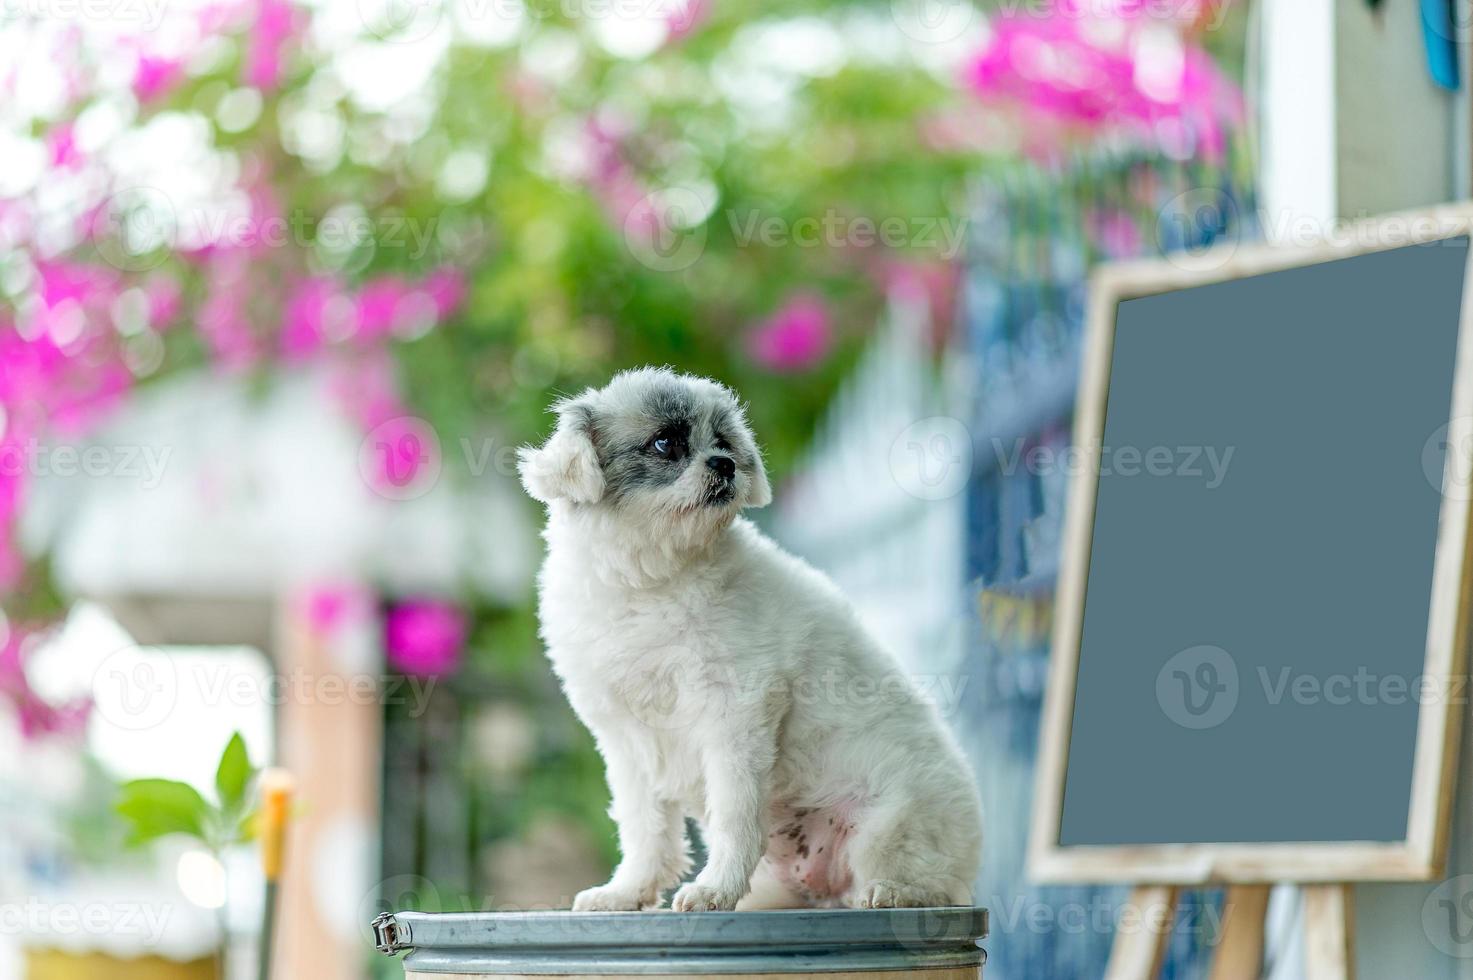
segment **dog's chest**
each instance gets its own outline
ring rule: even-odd
[[[549,561],[543,572],[540,611],[543,632],[550,645],[574,649],[601,647],[615,653],[653,648],[685,642],[705,631],[728,612],[721,583],[708,576],[697,576],[657,588],[627,588],[601,581],[590,572],[569,567],[568,561]]]
[[[624,755],[665,793],[699,810],[703,794],[700,746],[714,721],[746,711],[751,690],[764,690],[750,670],[739,669],[734,657],[749,646],[740,589],[733,588],[730,575],[689,575],[663,589],[622,589],[578,573],[562,561],[544,569],[540,614],[548,655],[576,712],[596,736],[604,752]]]
[[[544,593],[543,623],[548,653],[575,706],[587,721],[622,722],[638,725],[654,735],[680,730],[697,720],[709,706],[722,645],[712,630],[711,598],[705,590],[688,588],[676,594],[591,589]]]

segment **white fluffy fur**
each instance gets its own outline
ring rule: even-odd
[[[967,904],[980,861],[981,815],[975,784],[955,742],[894,661],[866,634],[848,601],[826,577],[768,540],[738,511],[771,498],[758,452],[734,396],[713,382],[647,369],[618,376],[607,387],[559,404],[560,424],[544,447],[523,452],[522,475],[530,493],[548,504],[547,557],[539,578],[541,626],[550,659],[575,710],[594,734],[605,760],[623,859],[609,882],[578,894],[575,910],[628,910],[655,907],[689,870],[684,817],[697,819],[710,855],[705,868],[672,897],[675,910],[839,903],[860,907]],[[675,386],[690,393],[690,466],[667,487],[636,486],[614,500],[602,471],[660,421],[649,416],[650,391]],[[711,478],[703,459],[719,451],[703,418],[723,418],[739,467],[734,498],[722,507],[697,505]],[[810,873],[834,886],[798,887],[794,876]],[[822,875],[812,869],[820,847],[835,860]],[[837,819],[842,835],[825,838]]]

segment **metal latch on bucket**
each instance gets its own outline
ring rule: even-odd
[[[391,913],[383,913],[376,917],[372,924],[375,940],[375,946],[378,951],[391,956],[411,947],[410,931],[407,923],[402,923]]]

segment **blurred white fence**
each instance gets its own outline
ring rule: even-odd
[[[892,296],[875,340],[829,409],[809,449],[780,491],[770,529],[781,543],[833,577],[857,607],[865,623],[914,673],[951,670],[961,653],[964,520],[962,491],[970,461],[970,446],[948,441],[934,455],[924,442],[928,436],[960,429],[958,401],[939,375],[929,340],[930,311],[923,299],[909,294]],[[918,480],[917,466],[930,466],[940,483]]]

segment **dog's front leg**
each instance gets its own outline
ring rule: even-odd
[[[755,746],[752,739],[733,738],[724,743],[716,741],[705,747],[706,826],[707,863],[697,877],[677,891],[670,906],[677,911],[732,910],[749,889],[751,877],[764,850],[764,815],[767,783],[774,756],[769,748]]]
[[[658,906],[661,891],[674,885],[684,874],[689,861],[684,840],[684,817],[678,804],[658,799],[647,778],[611,755],[605,760],[612,799],[610,813],[617,825],[621,854],[620,863],[607,884],[582,891],[574,898],[573,911],[634,911]]]

